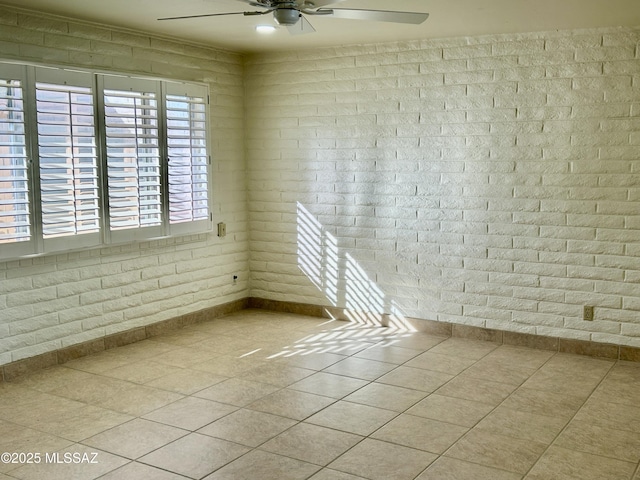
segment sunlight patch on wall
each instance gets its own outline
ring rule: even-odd
[[[322,226],[310,213],[304,206],[297,203],[297,231],[298,239],[297,246],[298,264],[300,268],[311,281],[325,296],[333,306],[337,306],[338,286],[338,254],[337,239],[325,230]]]
[[[327,231],[319,221],[298,201],[297,206],[297,244],[298,266],[311,282],[318,288],[334,307],[344,306],[344,314],[350,320],[357,323],[389,327],[405,331],[415,331],[394,300],[390,299],[368,274],[351,254],[339,250],[337,238]]]
[[[384,313],[384,293],[368,277],[364,270],[350,254],[346,254],[346,269],[345,273],[346,287],[346,302],[347,314],[352,321],[363,323],[378,325],[382,325],[382,321]]]

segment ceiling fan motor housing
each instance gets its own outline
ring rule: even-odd
[[[276,22],[281,25],[288,25],[286,26],[295,25],[298,21],[301,13],[297,10],[292,8],[278,8],[273,12]]]

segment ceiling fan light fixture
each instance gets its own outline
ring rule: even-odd
[[[268,34],[272,33],[276,31],[276,27],[272,25],[256,25],[255,30],[259,33],[264,34]]]
[[[280,25],[284,25],[289,26],[295,25],[298,21],[300,17],[300,13],[298,10],[291,8],[279,8],[273,11],[275,21]]]

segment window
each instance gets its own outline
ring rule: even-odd
[[[65,246],[82,247],[100,245],[100,203],[98,183],[98,160],[94,105],[93,77],[89,74],[74,72],[73,83],[68,83],[68,75],[65,71],[52,69],[35,69],[35,107],[36,111],[39,195],[39,209],[43,251],[64,251]]]
[[[196,92],[189,92],[184,89],[180,90],[174,86],[171,90],[174,94],[167,94],[166,99],[169,189],[170,223],[174,225],[190,222],[200,222],[207,219],[209,198],[207,184],[207,170],[208,160],[206,144],[206,98]]]
[[[161,236],[163,232],[163,191],[160,128],[159,122],[161,89],[159,82],[138,79],[134,81],[117,77],[102,78],[105,130],[106,155],[107,163],[108,221],[111,237],[117,241],[133,240],[152,232],[154,236]]]
[[[29,163],[27,155],[24,92],[24,81],[19,67],[9,65],[5,73],[0,80],[0,241],[1,251],[13,255],[28,253],[31,249],[33,232],[31,219],[32,215],[30,204],[30,178]],[[4,246],[10,244],[10,249]]]
[[[0,63],[0,259],[117,243],[210,231],[212,223],[210,211],[210,158],[207,148],[208,91],[203,85],[181,83],[49,68]]]

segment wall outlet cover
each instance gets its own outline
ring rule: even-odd
[[[584,306],[583,309],[583,320],[588,321],[593,321],[594,319],[594,307],[592,306]]]

